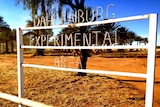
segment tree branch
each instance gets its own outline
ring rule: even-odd
[[[75,0],[76,6],[79,6],[80,4],[78,0]]]
[[[81,0],[80,5],[84,5],[85,0]]]
[[[71,7],[74,11],[76,9],[76,5],[74,4],[73,4],[71,0],[59,0],[61,4],[72,6]]]

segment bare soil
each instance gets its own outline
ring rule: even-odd
[[[24,67],[24,97],[30,99],[51,105],[55,106],[64,107],[145,107],[145,96],[146,80],[142,78],[127,77],[123,77],[111,75],[88,74],[85,77],[77,76],[77,72],[71,72],[50,70]],[[104,58],[97,56],[89,57],[87,64],[87,69],[91,69],[104,70],[130,72],[142,73],[146,73],[147,62],[147,58]],[[8,55],[2,54],[4,55],[0,55],[0,91],[3,92],[15,95],[17,95],[18,86],[17,85],[17,56],[12,54]],[[53,56],[47,56],[31,57],[31,55],[24,55],[24,63],[40,64],[53,66],[56,65],[58,66],[58,61],[64,63],[60,65],[63,67],[69,67],[76,68],[77,66],[76,62],[78,57],[72,57],[67,56],[63,57]],[[157,58],[156,61],[155,85],[154,92],[154,107],[160,107],[160,90],[159,92],[160,86],[160,66],[158,66],[160,63],[160,58]],[[0,99],[0,107],[17,107],[17,104],[4,100]],[[67,63],[70,61],[72,63]]]

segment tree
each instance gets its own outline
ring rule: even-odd
[[[148,43],[148,38],[143,38],[143,41],[145,45]]]
[[[40,9],[40,14],[44,16],[46,16],[46,13],[49,12],[50,12],[50,10],[55,2],[56,1],[58,4],[58,14],[61,18],[62,14],[62,8],[65,4],[66,5],[70,6],[73,11],[76,12],[74,11],[81,9],[84,13],[85,8],[84,4],[85,0],[75,0],[74,2],[71,0],[59,0],[59,1],[57,0],[17,0],[18,3],[22,2],[24,6],[24,8],[30,9],[32,12],[32,18],[36,15],[38,14],[38,10]],[[86,65],[88,54],[87,50],[83,49],[82,48],[80,57],[82,65],[82,69],[86,69]],[[79,29],[81,33],[86,32],[86,27],[80,27]],[[78,75],[86,75],[86,73],[78,73]],[[81,40],[83,44],[83,40],[81,36]],[[79,20],[82,21],[82,20],[83,19]],[[86,22],[85,20],[84,22]],[[40,53],[42,53],[41,51]],[[45,5],[46,4],[48,5]]]
[[[32,10],[31,11],[32,19],[36,16],[43,15],[44,16],[51,15],[51,11],[49,10],[51,10],[53,5],[57,0],[17,0],[17,4],[18,4],[22,3],[23,4],[23,8],[26,9]]]
[[[73,11],[74,12],[80,10],[84,13],[85,13],[85,4],[84,6],[85,0],[73,0],[75,1],[71,0],[59,0],[61,5],[64,6],[62,5],[66,5],[70,6]],[[82,69],[86,69],[86,67],[88,56],[88,50],[86,49],[82,49],[80,55],[80,60],[82,65],[78,68]],[[79,27],[79,30],[81,34],[82,35],[84,33],[82,32],[87,32],[87,27],[85,26],[83,27]],[[78,72],[78,76],[86,76],[86,73]],[[82,42],[83,44],[83,39],[81,35],[81,38],[80,37],[81,43],[81,45],[83,45]],[[83,22],[87,22],[85,17],[83,21]],[[78,22],[78,18],[74,19],[77,21],[75,22]],[[79,22],[82,22],[82,19],[80,19]],[[86,16],[85,14],[84,17]],[[77,17],[76,15],[75,17]]]
[[[129,45],[132,45],[133,41],[135,40],[136,36],[135,32],[131,31],[130,30],[127,34],[127,41]]]
[[[117,30],[118,34],[117,33],[118,37],[118,44],[121,45],[125,45],[127,42],[127,35],[129,31],[126,27],[121,27]]]
[[[112,42],[113,41],[115,37],[114,38],[114,33],[116,29],[117,28],[121,26],[117,23],[110,23],[106,24],[102,24],[97,26],[95,26],[90,30],[95,31],[101,31],[102,36],[101,34],[98,39],[101,46],[103,42],[102,43],[104,37],[103,33],[104,35],[106,31],[110,33],[111,37]],[[106,44],[104,45],[110,45],[108,44],[110,43]]]
[[[31,10],[32,18],[32,20],[27,21],[27,26],[28,26],[32,27],[33,25],[33,19],[36,17],[40,17],[42,16],[47,17],[45,16],[50,17],[52,14],[52,7],[56,0],[17,0],[17,4],[18,4],[22,3],[24,8],[25,9],[27,9]],[[40,35],[45,33],[47,32],[51,32],[51,30],[36,30],[36,34],[38,34],[35,36],[40,36]],[[44,53],[44,49],[37,49],[36,53],[33,55],[38,55],[36,56],[42,55],[43,57]],[[40,39],[39,42],[41,43]],[[42,26],[44,26],[43,24]]]
[[[9,26],[3,19],[4,18],[0,16],[0,41],[1,43],[5,43],[6,46],[5,53],[8,53],[8,49],[9,51],[8,46],[9,42],[10,38],[9,38],[11,30]]]
[[[9,25],[4,21],[2,16],[0,16],[0,28],[3,27],[9,28]]]
[[[12,29],[9,35],[11,46],[11,51],[13,54],[14,50],[14,42],[16,39],[16,29]]]
[[[80,32],[80,28],[78,27],[67,27],[69,28],[65,28],[61,30],[60,34],[64,36],[63,38],[64,38],[66,34],[68,35],[73,34],[73,36],[76,32]],[[86,9],[85,7],[85,11],[89,12],[88,13],[88,20],[91,21],[89,20],[93,17],[93,21],[96,20],[96,16],[94,17],[92,15],[92,11],[91,7],[87,7]],[[86,26],[86,32],[82,32],[85,33],[87,33],[91,31],[92,29],[92,27],[90,26]],[[71,46],[71,43],[70,45],[71,41],[72,40],[69,40],[67,46]],[[75,15],[77,14],[72,14],[74,15],[74,19],[78,16]],[[73,23],[72,20],[71,19],[71,24],[72,22],[73,24],[75,20],[74,21],[73,19]],[[61,36],[59,36],[59,40],[61,40]],[[79,43],[76,45],[81,45],[81,43]],[[68,16],[67,18],[67,15],[65,20],[67,20]],[[72,38],[74,41],[74,36]],[[64,33],[65,35],[63,35]],[[77,50],[76,52],[78,52]]]
[[[60,16],[58,17],[62,19],[62,25],[64,22],[64,15],[61,13],[64,12],[63,7],[68,6],[70,7],[68,8],[66,8],[66,13],[65,17],[66,19],[68,18],[67,14],[71,9],[73,13],[74,13],[79,10],[84,13],[83,17],[84,17],[83,19],[81,18],[76,14],[72,17],[75,19],[71,21],[74,21],[70,23],[85,22],[89,21],[87,19],[86,10],[87,8],[85,6],[85,0],[18,0],[16,1],[21,2],[23,3],[25,8],[30,9],[32,12],[32,18],[36,16],[39,17],[43,15],[44,16],[50,16],[52,14],[56,14],[55,17]],[[117,30],[121,32],[118,35],[119,38],[118,39],[119,44],[125,44],[130,41],[130,45],[132,42],[131,38],[130,40],[127,39],[127,35],[129,30],[124,27],[121,28]],[[86,49],[82,49],[80,54],[80,58],[82,66],[79,68],[83,69],[86,69],[86,65],[88,57],[88,50]],[[101,25],[98,26],[100,27],[104,30],[101,31],[103,31],[107,29],[111,30],[111,31],[115,29],[114,23],[111,24]],[[89,32],[87,31],[92,29],[88,29],[87,25],[82,27],[78,27],[78,29],[82,36],[83,33],[84,32]],[[80,37],[81,41],[80,45],[82,46],[83,44],[83,36]],[[78,75],[83,76],[87,75],[85,74],[87,73],[83,73],[79,72]],[[46,32],[43,30],[37,33],[37,34]],[[38,50],[36,51],[40,54],[44,52],[42,51],[38,52]],[[58,12],[57,10],[58,8]]]

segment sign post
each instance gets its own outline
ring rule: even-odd
[[[23,51],[21,47],[23,44],[22,30],[19,28],[18,27],[16,34],[17,32],[17,59],[18,63],[17,61],[18,69],[18,96],[19,98],[23,98],[24,90],[24,79],[23,66],[22,67],[23,61]],[[21,103],[20,105],[19,103],[19,107],[22,107]]]
[[[155,67],[156,63],[155,65],[156,61],[155,62],[156,58],[155,60],[156,56],[156,48],[157,42],[156,44],[157,38],[157,14],[150,14],[149,17],[149,36],[148,51],[147,71],[146,86],[146,99],[145,101],[146,107],[153,107],[154,93],[154,87],[155,71]]]

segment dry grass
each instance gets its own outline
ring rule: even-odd
[[[24,91],[25,91],[24,97],[27,98],[37,101],[56,106],[65,107],[98,107],[105,107],[103,106],[111,107],[115,106],[116,107],[138,107],[136,106],[143,107],[144,105],[144,93],[143,93],[138,90],[133,86],[129,84],[118,81],[117,81],[106,76],[101,76],[97,75],[89,74],[85,77],[80,77],[75,75],[75,73],[59,71],[53,71],[49,70],[25,68],[25,87]],[[5,76],[1,79],[0,83],[1,85],[0,89],[3,93],[4,92],[12,94],[17,95],[17,85],[16,77],[17,79],[15,72],[17,71],[12,70],[8,76],[8,73],[2,72],[0,74]],[[1,100],[0,106],[3,107],[12,107],[16,106],[15,104],[8,102],[3,101]]]
[[[99,75],[89,74],[85,77],[76,76],[76,73],[70,72],[57,71],[31,68],[24,68],[24,89],[24,97],[30,99],[52,105],[56,106],[65,107],[120,107],[144,107],[144,93],[137,89],[132,85],[109,77],[105,75]],[[17,95],[17,69],[15,56],[9,56],[7,60],[3,60],[2,56],[1,58],[0,75],[0,91],[11,94],[16,95]],[[11,102],[0,99],[0,107],[17,107],[17,104],[15,104]]]

